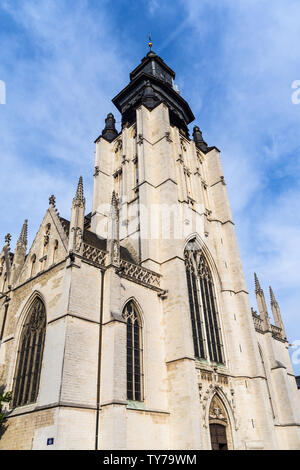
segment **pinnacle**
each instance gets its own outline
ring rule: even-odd
[[[83,185],[83,181],[82,176],[80,176],[78,184],[76,193],[75,200],[80,202],[84,202]]]
[[[27,245],[27,237],[28,225],[28,221],[29,220],[25,219],[17,244],[20,244]]]
[[[275,303],[277,302],[273,291],[271,286],[269,286],[270,293],[271,303]]]
[[[258,278],[256,273],[254,273],[255,287],[255,293],[257,293],[261,291],[262,291]]]

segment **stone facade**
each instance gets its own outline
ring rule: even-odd
[[[263,291],[256,276],[256,291],[259,314],[251,310],[236,238],[218,148],[206,146],[199,128],[194,128],[194,140],[189,137],[186,126],[192,116],[187,104],[171,87],[152,77],[147,67],[145,84],[137,77],[144,72],[137,67],[130,84],[136,87],[136,102],[128,104],[122,93],[113,100],[122,109],[123,125],[120,134],[115,130],[113,115],[108,115],[103,133],[96,141],[93,205],[91,213],[85,216],[85,202],[81,178],[73,201],[70,222],[59,216],[53,195],[43,221],[27,256],[27,221],[23,227],[15,252],[11,253],[9,236],[0,256],[1,324],[0,381],[7,391],[14,389],[14,381],[21,331],[32,302],[39,297],[46,307],[47,324],[37,401],[33,403],[10,408],[0,443],[2,449],[211,449],[211,425],[224,425],[228,449],[300,449],[300,402],[288,351],[288,345],[278,304],[271,290],[271,306],[275,324],[271,324]],[[195,357],[184,251],[190,240],[201,249],[210,268],[214,282],[224,356],[223,364]],[[126,323],[122,315],[124,305],[133,300],[141,318],[143,400],[137,401],[127,400]],[[152,52],[141,64],[153,62],[168,74],[170,69]],[[47,445],[47,439],[54,439],[51,446]]]

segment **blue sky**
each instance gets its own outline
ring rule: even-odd
[[[50,195],[55,193],[60,214],[69,218],[72,199],[79,175],[83,175],[88,211],[91,207],[94,149],[93,142],[103,128],[106,114],[112,111],[120,122],[120,116],[110,101],[128,82],[130,72],[147,52],[147,35],[151,30],[154,49],[176,73],[176,80],[182,95],[189,103],[206,141],[220,149],[244,270],[252,304],[255,308],[253,272],[257,272],[268,301],[268,286],[272,286],[280,305],[290,342],[300,340],[299,306],[300,300],[299,240],[300,222],[300,104],[292,103],[292,83],[300,78],[299,18],[300,4],[299,0],[154,0],[150,1],[66,0],[2,0],[0,7],[0,79],[6,83],[6,105],[0,105],[0,212],[0,237],[3,243],[6,232],[13,234],[12,246],[14,247],[24,219],[29,218],[29,237],[32,241],[45,213]],[[300,374],[300,361],[293,367]]]

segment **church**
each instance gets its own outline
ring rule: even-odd
[[[83,179],[79,178],[68,220],[60,215],[54,194],[49,199],[49,205],[31,247],[27,252],[27,219],[24,223],[13,252],[11,236],[7,235],[0,256],[0,384],[1,392],[12,392],[11,401],[6,404],[6,419],[1,429],[0,449],[37,450],[177,449],[196,450],[300,449],[300,400],[288,350],[289,346],[279,305],[271,288],[269,306],[256,273],[254,283],[258,310],[251,308],[242,266],[218,147],[206,144],[199,126],[195,125],[191,136],[187,126],[195,120],[192,110],[174,83],[175,73],[153,50],[150,43],[150,50],[130,75],[129,84],[111,100],[122,116],[121,131],[117,130],[113,113],[107,115],[102,133],[95,141],[94,182],[92,208],[86,209]]]

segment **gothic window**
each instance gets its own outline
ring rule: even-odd
[[[143,375],[142,352],[142,329],[140,316],[133,301],[129,301],[125,306],[123,312],[123,317],[127,323],[127,400],[143,401]]]
[[[12,403],[14,407],[21,406],[36,402],[38,393],[39,384],[46,328],[46,314],[43,302],[38,297],[33,303],[28,313],[22,329],[17,357],[17,362],[13,386],[13,398]]]
[[[205,257],[202,251],[194,241],[190,241],[185,250],[185,262],[191,320],[195,357],[209,360],[218,363],[224,363],[223,350],[218,315],[214,284],[211,272]]]

